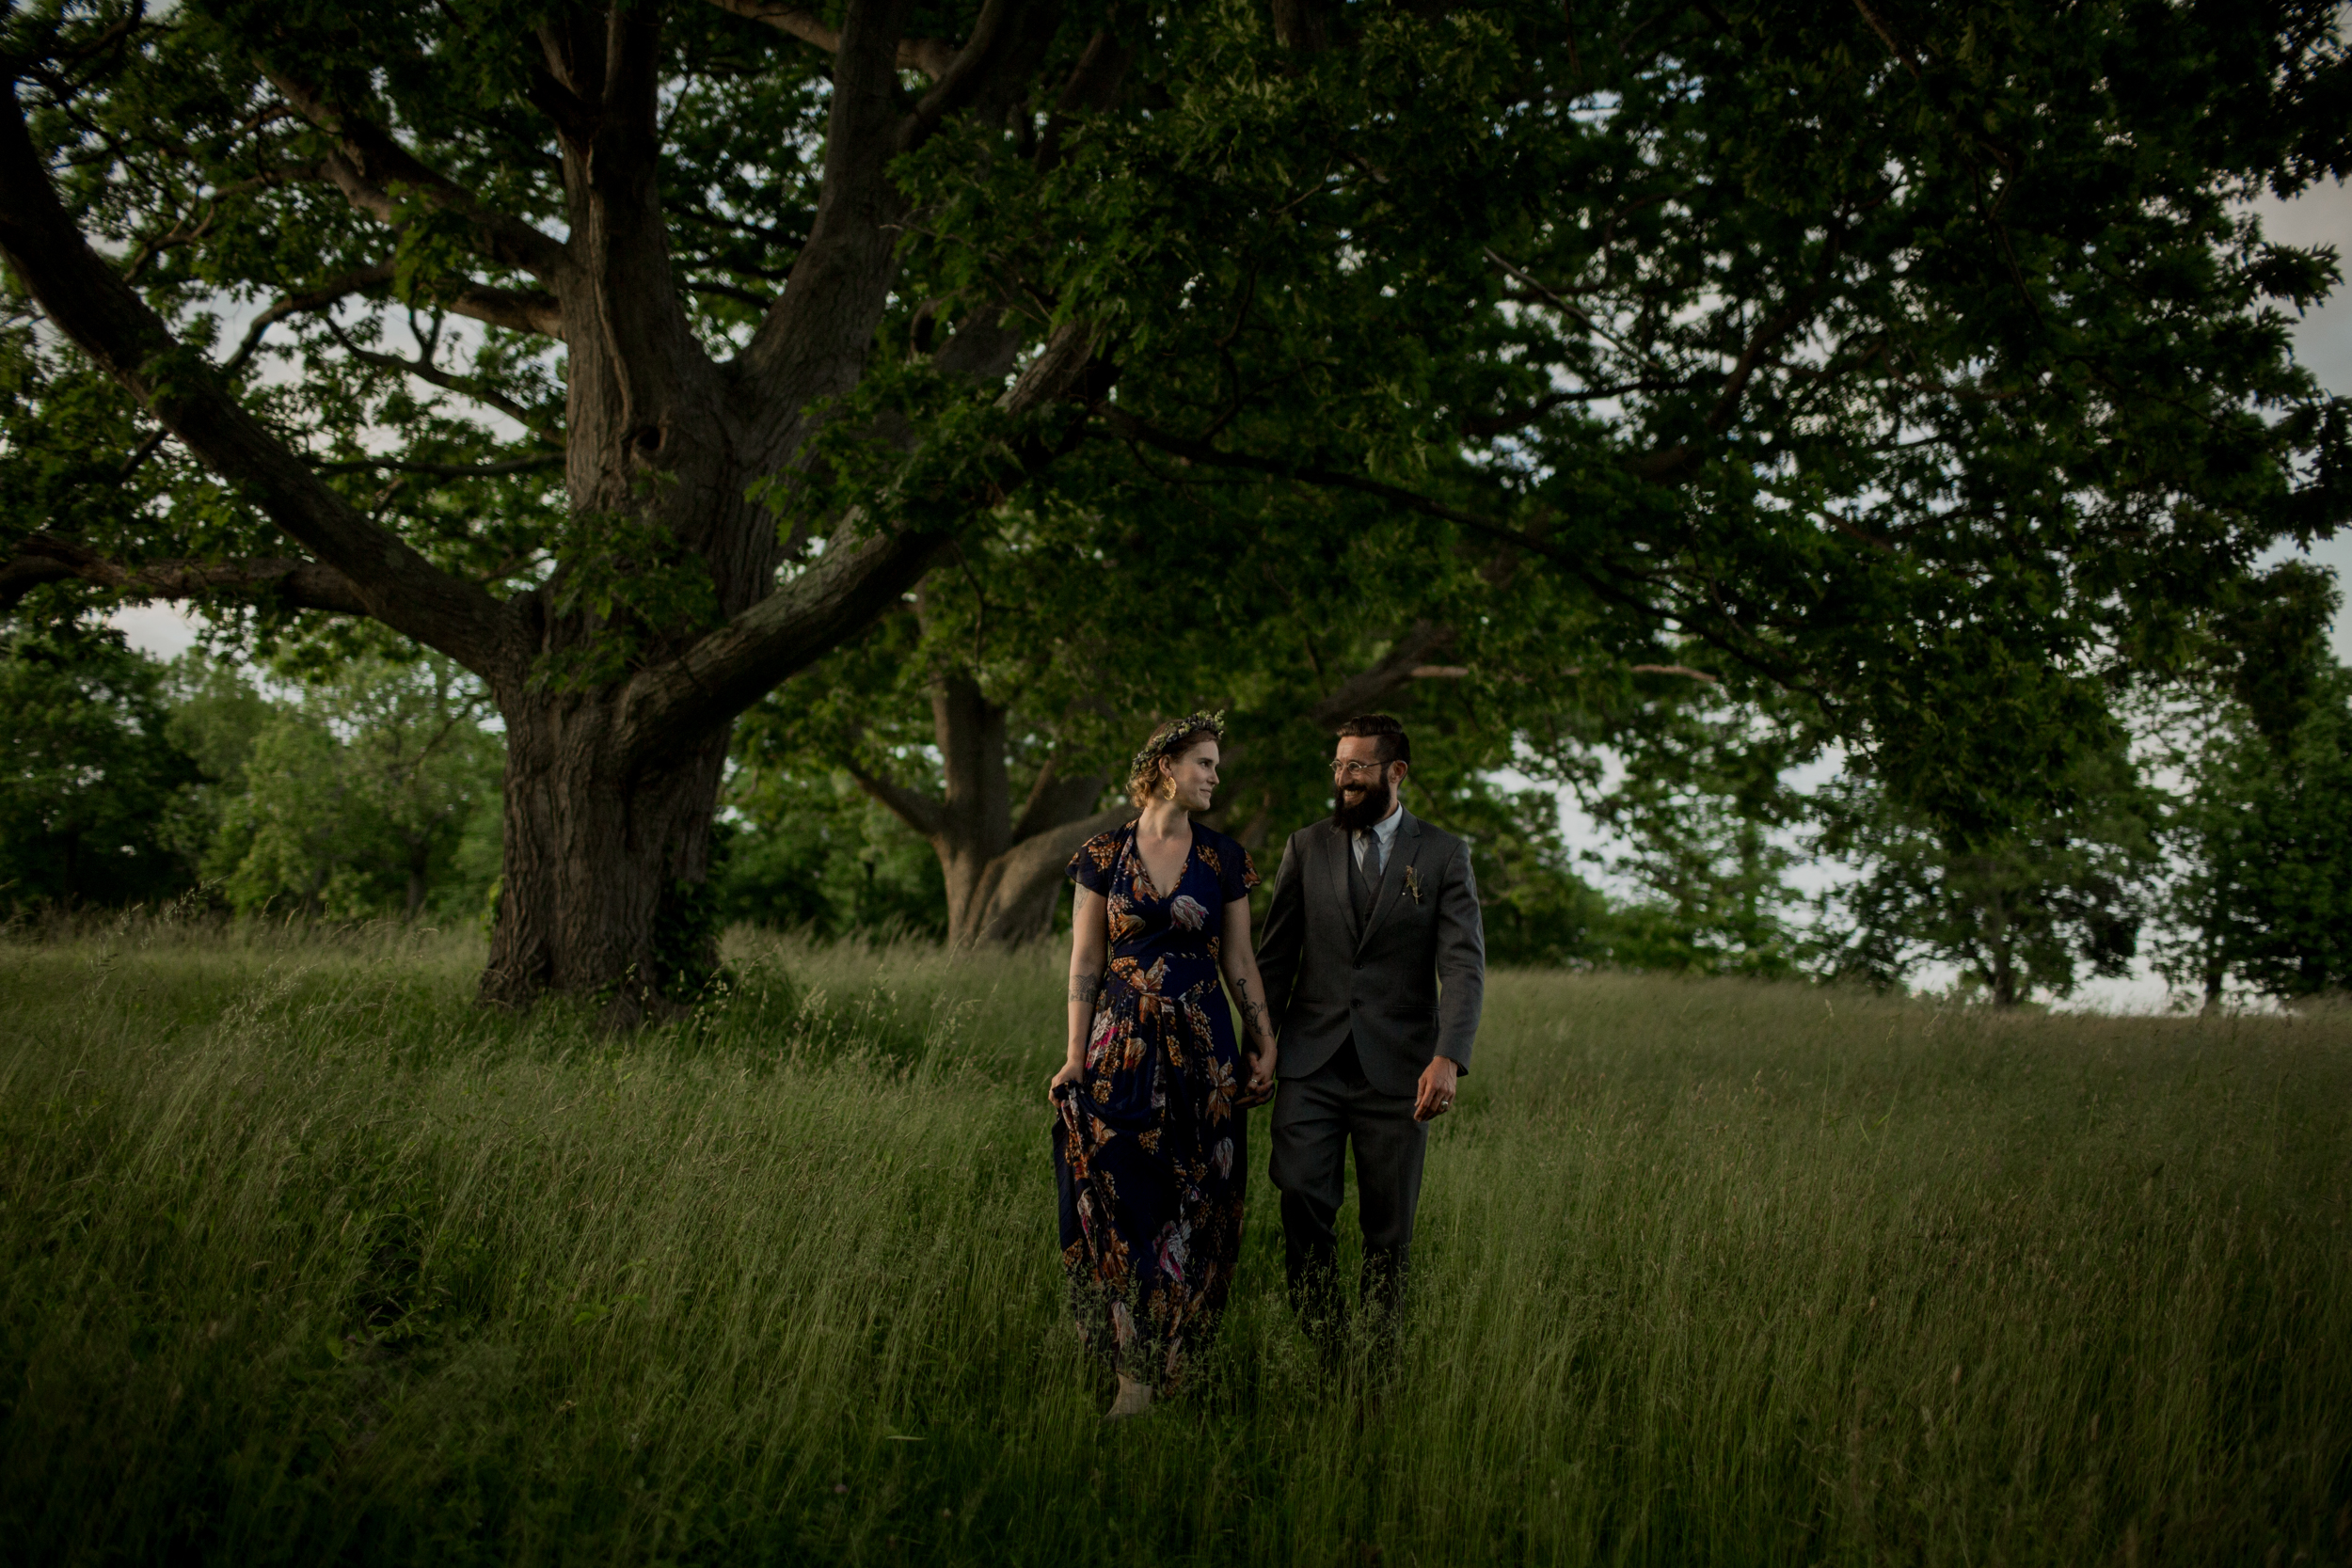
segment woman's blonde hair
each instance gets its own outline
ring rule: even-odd
[[[1138,809],[1146,808],[1161,788],[1160,761],[1164,758],[1180,758],[1202,740],[1221,740],[1224,727],[1223,713],[1196,712],[1159,723],[1143,748],[1133,757],[1127,783],[1130,800]]]

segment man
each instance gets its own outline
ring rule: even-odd
[[[1345,1311],[1334,1280],[1334,1223],[1343,1200],[1344,1148],[1354,1142],[1364,1254],[1361,1292],[1364,1308],[1385,1316],[1397,1303],[1406,1276],[1429,1122],[1449,1110],[1469,1063],[1483,995],[1483,930],[1467,845],[1404,812],[1399,792],[1410,767],[1410,739],[1393,717],[1368,714],[1341,725],[1333,765],[1333,816],[1292,834],[1281,862],[1257,959],[1279,1039],[1270,1177],[1279,1192],[1292,1304],[1327,1353],[1337,1346]]]

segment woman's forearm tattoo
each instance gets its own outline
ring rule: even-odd
[[[1248,1033],[1269,1047],[1274,1043],[1274,1033],[1267,1009],[1263,1002],[1252,996],[1248,979],[1241,976],[1232,976],[1231,981],[1245,1018]]]
[[[1068,994],[1070,1000],[1082,1002],[1089,1005],[1093,1004],[1101,991],[1103,981],[1099,974],[1072,976]]]

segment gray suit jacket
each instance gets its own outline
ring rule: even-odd
[[[1324,1067],[1352,1035],[1366,1080],[1385,1094],[1410,1094],[1433,1054],[1443,1053],[1467,1071],[1483,1000],[1484,934],[1467,844],[1405,813],[1396,832],[1369,921],[1360,923],[1351,894],[1347,834],[1327,818],[1296,832],[1286,845],[1257,957],[1279,1040],[1278,1073],[1285,1079],[1310,1075]]]

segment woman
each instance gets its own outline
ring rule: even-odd
[[[1066,1063],[1051,1081],[1063,1254],[1082,1338],[1119,1376],[1109,1419],[1138,1416],[1175,1383],[1222,1307],[1239,1253],[1247,1171],[1245,1111],[1270,1093],[1275,1044],[1250,940],[1248,890],[1260,879],[1238,843],[1190,819],[1209,808],[1217,781],[1221,715],[1195,714],[1160,725],[1130,767],[1129,792],[1142,814],[1135,823],[1088,841],[1070,863],[1074,897]],[[1219,973],[1240,1005],[1257,1057],[1244,1073]]]

